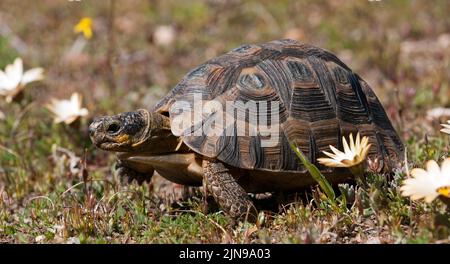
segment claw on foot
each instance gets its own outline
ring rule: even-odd
[[[153,173],[142,173],[125,166],[122,162],[118,161],[115,168],[116,168],[118,174],[121,179],[126,179],[126,181],[130,184],[134,180],[140,185],[141,185],[145,182],[149,183],[151,180]]]

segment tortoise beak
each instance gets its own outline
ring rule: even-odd
[[[96,118],[89,126],[89,135],[93,144],[97,146],[98,147],[100,147],[101,143],[105,141],[104,127],[103,124],[104,118]]]
[[[91,138],[91,139],[95,136],[96,130],[97,132],[100,126],[101,128],[101,121],[99,119],[95,119],[89,126],[89,134]]]
[[[92,141],[97,147],[102,148],[102,145],[107,143],[109,144],[113,143],[117,143],[117,136],[122,130],[122,125],[118,120],[111,117],[101,117],[94,120],[89,126],[89,134]]]

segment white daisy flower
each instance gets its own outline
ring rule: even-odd
[[[47,109],[48,109],[55,115],[54,122],[59,123],[63,122],[68,125],[72,123],[80,117],[88,115],[88,111],[86,108],[82,108],[82,100],[81,96],[77,93],[72,93],[70,100],[60,100],[52,98],[50,103],[46,105]]]
[[[450,158],[446,158],[442,164],[441,167],[433,160],[428,161],[426,165],[426,170],[420,168],[416,168],[411,171],[412,178],[409,178],[403,181],[403,184],[400,189],[403,196],[410,196],[412,200],[416,200],[424,198],[427,203],[430,203],[436,198],[440,195],[450,198]]]
[[[355,142],[351,133],[349,137],[350,145],[348,145],[347,140],[343,136],[343,142],[344,152],[341,151],[330,145],[330,149],[334,152],[330,153],[325,151],[322,152],[330,158],[321,158],[317,159],[320,163],[326,166],[331,167],[352,167],[357,165],[364,161],[366,158],[371,145],[372,144],[368,144],[368,137],[363,137],[361,141],[360,136],[361,134],[357,133]]]
[[[13,64],[7,65],[4,71],[0,70],[0,95],[5,96],[7,102],[11,102],[17,95],[21,93],[27,84],[35,81],[42,80],[44,77],[42,68],[34,68],[24,72],[23,69],[23,62],[21,58],[16,58]]]
[[[450,135],[450,120],[447,121],[448,124],[440,124],[444,127],[440,130],[442,132]]]

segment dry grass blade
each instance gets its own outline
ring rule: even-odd
[[[26,202],[25,207],[31,202],[34,200],[40,199],[44,199],[50,202],[51,206],[52,206],[52,210],[55,210],[55,205],[54,203],[49,197],[45,196],[36,196],[31,198]]]

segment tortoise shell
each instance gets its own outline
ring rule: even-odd
[[[153,111],[170,116],[171,120],[185,117],[186,112],[180,113],[170,109],[177,102],[188,102],[191,106],[196,103],[195,96],[202,95],[202,100],[219,102],[223,105],[229,101],[252,101],[278,102],[278,109],[259,110],[253,113],[245,114],[246,109],[240,108],[236,109],[238,113],[231,116],[232,121],[229,126],[214,125],[221,132],[214,135],[195,134],[195,132],[210,121],[214,114],[202,115],[199,124],[192,122],[191,131],[182,135],[182,140],[190,149],[203,156],[217,159],[233,167],[251,170],[263,170],[277,172],[306,172],[305,168],[290,147],[289,142],[295,142],[309,159],[325,172],[332,173],[336,168],[327,168],[317,163],[316,159],[323,156],[322,151],[329,150],[329,144],[343,150],[341,137],[360,132],[361,136],[368,136],[372,145],[368,156],[373,159],[378,158],[384,171],[392,169],[394,162],[402,160],[404,147],[379,101],[369,85],[333,54],[323,49],[291,40],[280,40],[258,45],[243,45],[223,55],[210,60],[188,73],[174,89],[155,106]],[[268,125],[278,126],[279,134],[274,140],[278,143],[268,147],[262,147],[263,133],[258,127],[247,125],[250,117],[267,118],[276,113],[279,117],[279,121]],[[255,129],[253,136],[236,134],[236,127],[239,123],[244,125],[247,132]],[[223,116],[228,115],[224,109]]]

